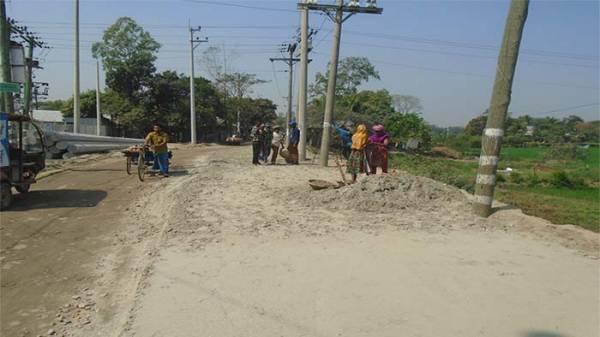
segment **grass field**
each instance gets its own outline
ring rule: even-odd
[[[499,168],[511,167],[514,171],[513,175],[501,174],[496,195],[496,199],[520,208],[527,214],[544,218],[557,224],[573,224],[596,232],[600,231],[600,148],[581,149],[577,158],[569,160],[554,159],[550,148],[506,148],[502,150]],[[400,153],[391,156],[391,166],[414,174],[426,176],[461,188],[473,193],[478,164],[477,160],[453,160],[444,158]],[[572,183],[569,188],[560,184],[565,180]]]

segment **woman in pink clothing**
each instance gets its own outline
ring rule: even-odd
[[[369,148],[370,152],[369,161],[370,170],[371,174],[377,174],[377,167],[381,167],[383,173],[388,173],[388,151],[387,147],[389,143],[389,134],[385,130],[384,126],[380,124],[377,124],[372,127],[374,134],[369,137]]]

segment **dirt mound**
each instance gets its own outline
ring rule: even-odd
[[[306,198],[310,203],[336,209],[344,209],[351,208],[362,211],[369,211],[381,213],[393,212],[408,208],[425,211],[435,209],[450,207],[454,209],[469,207],[465,194],[458,189],[427,178],[404,174],[398,175],[382,175],[368,176],[361,179],[355,184],[335,190],[311,191],[310,198]]]
[[[432,147],[431,152],[432,154],[438,156],[455,159],[462,159],[463,157],[462,153],[448,147],[442,146],[437,146],[433,148]]]

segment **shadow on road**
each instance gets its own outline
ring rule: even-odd
[[[125,167],[121,168],[123,169],[109,169],[111,168],[103,169],[96,169],[92,168],[88,169],[72,169],[74,168],[69,169],[70,171],[77,172],[126,172]]]
[[[95,207],[107,196],[107,192],[100,190],[87,190],[65,189],[58,189],[56,190],[37,190],[22,194],[18,194],[14,195],[14,202],[8,211],[25,211],[35,209],[68,208],[75,207]]]
[[[531,330],[533,331],[528,331],[522,334],[522,337],[566,337],[566,335],[548,331],[536,330]]]

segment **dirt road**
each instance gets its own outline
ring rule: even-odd
[[[95,293],[102,281],[98,276],[99,267],[109,262],[108,257],[117,254],[121,260],[121,264],[115,263],[112,267],[126,267],[130,252],[134,253],[136,241],[143,242],[132,237],[137,230],[131,229],[134,224],[127,222],[132,202],[148,191],[168,183],[157,178],[148,179],[148,184],[140,184],[135,177],[126,175],[123,157],[106,155],[94,160],[67,165],[67,170],[40,180],[27,195],[16,195],[14,203],[10,210],[2,213],[0,226],[1,242],[1,336],[30,336],[45,335],[50,329],[59,330],[52,326],[60,307],[74,314],[81,310],[81,319],[70,319],[72,324],[89,325],[96,307],[94,298],[100,295]],[[175,150],[174,179],[186,174],[186,159],[193,158],[191,149]],[[75,308],[81,301],[75,300],[78,296],[93,304],[85,308]]]
[[[120,336],[457,336],[594,337],[600,334],[598,235],[569,226],[555,226],[504,206],[489,219],[472,217],[465,194],[430,180],[401,174],[364,179],[356,185],[338,190],[311,191],[305,182],[311,178],[339,181],[339,172],[306,163],[299,166],[249,166],[247,147],[200,147],[179,150],[181,174],[166,180],[156,180],[143,186],[119,172],[121,163],[114,158],[83,167],[95,173],[74,171],[50,177],[35,188],[75,190],[71,205],[19,208],[2,216],[2,335]],[[42,203],[60,204],[58,197],[33,202],[28,207]]]

